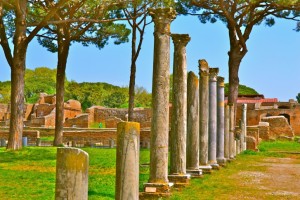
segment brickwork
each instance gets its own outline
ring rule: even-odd
[[[271,117],[263,117],[261,120],[264,122],[268,122],[269,124],[270,129],[270,133],[269,135],[270,139],[276,139],[280,136],[285,136],[294,137],[294,132],[292,128],[288,123],[287,119],[283,116],[273,116]]]

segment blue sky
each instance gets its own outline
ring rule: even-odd
[[[253,31],[248,42],[248,52],[241,64],[240,69],[240,83],[256,89],[260,94],[264,94],[266,98],[277,98],[281,101],[286,101],[294,98],[300,91],[300,34],[292,30],[295,26],[295,22],[278,19],[273,27],[268,27],[264,25],[256,26]],[[130,64],[130,42],[125,44],[115,45],[111,42],[104,49],[99,50],[93,46],[87,47],[83,47],[78,44],[73,44],[70,51],[67,68],[67,76],[68,80],[74,80],[78,82],[105,82],[121,86],[127,86],[129,82]],[[179,16],[171,23],[171,29],[172,33],[181,33],[191,35],[191,40],[187,46],[187,60],[188,70],[198,74],[198,59],[206,59],[211,67],[219,67],[220,71],[219,75],[225,77],[225,82],[228,82],[228,57],[227,53],[229,49],[228,31],[225,25],[219,22],[214,24],[201,24],[196,17],[188,16]],[[137,64],[136,85],[144,87],[151,92],[152,82],[153,54],[153,23],[147,27],[143,47]],[[49,52],[34,40],[29,46],[26,63],[27,67],[31,69],[42,66],[46,66],[50,68],[55,68],[57,61],[57,55]],[[10,70],[7,64],[1,48],[0,53],[0,81],[10,80]],[[173,43],[171,42],[171,67],[173,58]]]

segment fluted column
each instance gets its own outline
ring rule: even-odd
[[[154,9],[150,8],[149,12],[154,22],[154,53],[153,74],[152,97],[152,121],[151,128],[150,173],[149,183],[154,183],[160,185],[168,184],[168,150],[169,128],[169,83],[170,51],[170,23],[176,18],[176,12],[171,8],[160,8]],[[156,188],[156,192],[167,192],[168,188],[163,186],[160,188]],[[147,191],[147,184],[145,189]]]
[[[200,167],[203,171],[205,173],[211,170],[211,166],[209,165],[208,164],[208,126],[209,104],[209,68],[208,63],[204,60],[199,60],[200,81],[199,88],[199,122],[200,152],[199,158],[200,160]]]
[[[220,75],[217,79],[217,161],[219,165],[224,165],[226,161],[226,160],[224,157],[224,137],[225,129],[224,131],[225,126],[224,105],[224,77],[220,77]]]

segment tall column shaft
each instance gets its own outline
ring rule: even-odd
[[[199,157],[200,161],[200,165],[208,165],[208,125],[209,105],[209,68],[208,63],[204,60],[199,60],[200,81],[199,88],[199,98],[200,96],[199,105],[199,121],[200,147],[200,153]]]
[[[225,163],[224,152],[224,135],[225,129],[224,131],[225,126],[224,102],[224,78],[222,77],[218,77],[217,82],[217,160],[219,164],[221,164]]]
[[[208,156],[209,164],[213,165],[218,163],[216,157],[217,153],[217,77],[219,70],[218,68],[210,68],[209,71],[209,98],[209,149]]]
[[[188,74],[187,89],[187,169],[192,170],[198,170],[199,168],[199,114],[199,81],[195,74],[193,72],[189,72]]]
[[[235,116],[234,111],[235,113],[234,109],[234,105],[233,104],[229,104],[229,120],[230,118],[229,123],[229,139],[230,159],[233,159],[235,157],[235,153],[236,147],[235,148],[236,142],[235,144],[234,130],[235,126],[234,128],[235,121],[234,123]]]
[[[245,151],[246,149],[246,139],[247,129],[246,131],[247,127],[247,104],[243,104],[242,106],[242,110],[241,127],[241,135],[240,139],[241,145],[241,151]]]
[[[170,8],[160,8],[156,9],[149,9],[149,13],[154,21],[154,53],[153,74],[152,97],[152,111],[151,138],[150,163],[150,175],[149,182],[154,183],[168,183],[168,150],[169,128],[169,78],[170,56],[170,24],[173,19],[175,19],[176,14],[174,10]]]
[[[227,103],[225,106],[225,114],[224,121],[225,119],[224,128],[224,155],[225,159],[229,159],[230,157],[230,130],[229,132],[230,128],[230,121],[229,110],[229,106]]]
[[[171,35],[174,45],[173,82],[172,115],[171,130],[170,161],[170,174],[186,174],[186,141],[187,119],[187,77],[186,54],[186,46],[190,40],[189,34],[173,34]]]

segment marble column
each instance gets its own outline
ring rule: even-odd
[[[229,132],[230,128],[230,123],[229,110],[229,106],[227,103],[225,106],[225,114],[224,121],[225,119],[224,130],[224,156],[226,160],[229,160],[230,156],[230,133],[229,135],[230,131]]]
[[[186,50],[186,46],[190,40],[189,34],[173,34],[171,35],[174,45],[174,51],[173,74],[173,81],[172,116],[171,123],[170,146],[170,170],[169,181],[174,183],[175,185],[180,184],[185,184],[189,182],[189,175],[186,175],[186,151],[187,111],[187,81]]]
[[[224,105],[224,96],[225,98],[224,89],[224,77],[220,77],[220,75],[217,79],[217,161],[219,165],[225,165],[226,160],[224,156],[224,131],[225,126]]]
[[[229,155],[230,159],[234,159],[235,157],[236,143],[234,135],[234,127],[235,129],[234,124],[235,124],[234,121],[235,118],[233,117],[235,116],[234,113],[234,105],[231,103],[227,104],[229,105],[229,152],[230,150]]]
[[[209,104],[209,67],[207,62],[203,59],[204,60],[199,60],[200,81],[199,86],[199,137],[200,155],[199,153],[200,164],[199,168],[202,169],[203,173],[210,173],[212,168],[208,163],[208,126]]]
[[[199,80],[196,75],[192,72],[188,72],[187,87],[187,149],[186,147],[187,153],[187,159],[186,163],[187,167],[187,173],[191,174],[193,176],[198,176],[202,175],[202,170],[199,169]]]
[[[209,71],[209,137],[208,135],[209,140],[208,161],[210,165],[214,168],[218,168],[219,166],[217,163],[216,154],[217,156],[217,77],[219,70],[218,68],[210,68]]]
[[[149,190],[163,193],[165,192],[169,192],[168,169],[168,157],[169,123],[169,79],[170,74],[169,70],[170,66],[170,25],[176,16],[176,12],[171,8],[158,8],[156,9],[150,8],[149,12],[154,22],[154,53],[153,74],[152,97],[152,112],[150,152],[150,173],[149,182],[145,186],[145,192]]]
[[[241,151],[245,151],[246,149],[246,139],[245,139],[247,135],[247,129],[246,131],[247,127],[247,104],[243,104],[242,106],[242,110],[241,127],[241,135],[240,139],[241,145]]]
[[[139,161],[140,139],[140,124],[135,122],[120,122],[117,126],[117,138],[116,161],[116,173],[115,196],[115,200],[132,199],[139,199]]]

